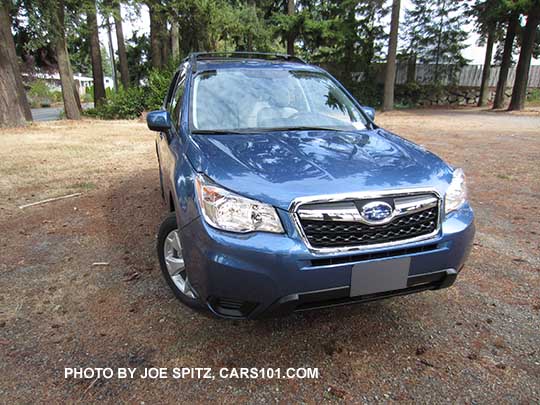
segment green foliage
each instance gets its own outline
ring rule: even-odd
[[[92,70],[90,53],[89,32],[85,14],[80,12],[82,10],[73,10],[73,12],[67,14],[65,27],[68,50],[73,71],[89,76],[92,76]]]
[[[52,91],[51,93],[51,97],[53,102],[58,103],[63,101],[62,94],[62,92],[58,90],[56,91]]]
[[[177,66],[177,63],[170,62],[166,67],[160,70],[153,69],[150,73],[146,85],[142,86],[133,86],[126,90],[121,88],[116,94],[112,89],[106,88],[106,100],[104,104],[92,109],[86,111],[86,115],[106,119],[130,119],[137,118],[144,110],[153,110],[161,108],[166,94]]]
[[[85,92],[81,97],[81,102],[86,103],[94,102],[93,101],[93,94],[91,93]]]
[[[540,106],[540,89],[536,89],[531,89],[527,96],[527,103],[531,106]]]
[[[445,87],[437,84],[421,84],[414,82],[400,85],[396,85],[395,92],[396,103],[403,107],[415,107],[420,105],[424,102],[431,99],[435,99],[444,92]]]
[[[163,49],[163,58],[170,54],[170,49],[165,49],[170,39],[169,27],[173,21],[178,23],[180,36],[180,53],[184,56],[194,51],[244,51],[285,52],[286,39],[291,35],[295,38],[295,50],[298,55],[331,71],[365,105],[380,106],[382,98],[382,84],[377,84],[377,63],[384,61],[387,36],[384,30],[388,24],[389,0],[296,0],[296,9],[293,15],[286,14],[287,2],[274,0],[146,0],[123,2],[124,7],[133,20],[143,3],[150,9],[160,28],[157,36]],[[465,46],[467,35],[463,28],[471,17],[475,18],[477,30],[482,34],[486,26],[510,9],[518,9],[523,13],[535,0],[475,0],[469,14],[465,16],[466,0],[410,0],[411,5],[400,28],[402,41],[406,46],[401,50],[405,57],[414,57],[418,62],[437,65],[433,77],[433,86],[420,86],[413,83],[396,87],[396,101],[404,105],[417,105],[432,92],[437,92],[448,65],[461,65],[466,62],[461,53]],[[134,118],[144,110],[160,108],[174,72],[180,61],[173,61],[158,70],[151,69],[152,53],[149,35],[134,32],[126,44],[131,83],[135,84],[134,89],[114,91],[106,89],[107,101],[101,106],[90,111],[92,115],[104,118]],[[101,17],[117,12],[112,2],[103,0],[64,0],[65,28],[71,60],[75,71],[90,74],[88,35],[85,16],[89,6],[96,4]],[[59,34],[58,2],[41,0],[19,0],[22,25],[14,27],[14,32],[25,39],[27,45],[39,57],[37,50],[41,47],[50,47],[55,35]],[[112,76],[110,56],[103,46],[101,52],[104,74]],[[83,96],[83,101],[89,100],[93,92],[87,89],[89,96]]]
[[[84,115],[105,119],[133,119],[139,117],[146,108],[147,107],[146,102],[145,89],[140,87],[132,87],[127,90],[121,90],[116,93],[110,94],[104,104],[92,109],[86,110]]]
[[[103,46],[102,45],[100,50],[101,58],[103,74],[105,76],[112,77],[112,62],[107,48]]]
[[[395,98],[400,101],[397,102],[402,106],[413,107],[418,105],[426,96],[427,91],[425,85],[421,85],[415,82],[412,82],[401,85],[396,86],[396,93]]]
[[[148,84],[145,88],[146,98],[146,106],[151,110],[158,109],[162,107],[164,99],[169,87],[177,65],[174,63],[169,63],[164,69],[160,70],[153,69],[150,73],[148,79]]]
[[[472,7],[467,11],[467,15],[475,19],[475,30],[480,36],[479,44],[484,45],[488,32],[493,32],[496,36],[497,41],[501,41],[504,40],[504,31],[502,28],[503,23],[507,21],[510,8],[507,0],[476,0]]]
[[[38,80],[35,80],[31,83],[29,92],[29,96],[34,97],[41,97],[46,98],[51,96],[51,91],[49,87],[45,81],[40,79],[36,79]]]
[[[145,78],[147,77],[150,66],[150,43],[148,35],[139,35],[136,31],[132,33],[132,37],[127,40],[126,45],[126,51],[129,69],[130,82],[138,84]]]
[[[382,49],[385,43],[386,36],[384,29],[386,24],[384,20],[388,13],[388,8],[384,0],[371,0],[361,1],[355,0],[307,1],[299,1],[301,7],[295,16],[284,15],[280,12],[274,14],[272,21],[276,28],[276,33],[283,37],[290,31],[294,32],[302,47],[299,54],[309,60],[327,67],[348,87],[356,85],[352,79],[353,74],[361,74],[362,80],[370,89],[363,87],[362,93],[376,94],[376,89],[370,83],[374,77],[374,63],[383,60]]]
[[[32,107],[36,108],[41,107],[47,107],[51,104],[53,97],[52,91],[44,80],[38,79],[32,82],[30,86],[30,90],[28,91],[28,95],[30,99],[30,103]]]
[[[415,57],[419,62],[435,65],[432,81],[437,84],[446,74],[450,74],[456,69],[450,69],[451,65],[464,66],[468,61],[462,56],[462,52],[466,47],[468,33],[462,29],[467,23],[467,17],[464,13],[465,4],[463,0],[452,1],[448,0],[411,0],[413,7],[406,11],[404,22],[401,29],[401,38],[406,45],[401,51],[410,57]],[[445,73],[445,68],[449,69]]]
[[[353,81],[348,87],[348,89],[355,98],[363,105],[374,107],[378,107],[382,106],[384,85],[373,81]]]
[[[221,51],[246,50],[265,51],[276,50],[279,46],[274,39],[274,27],[265,22],[267,7],[264,3],[269,3],[265,1],[254,2],[223,0],[171,0],[167,2],[153,2],[153,7],[157,14],[161,12],[178,22],[181,37],[180,41],[182,53],[186,55],[193,51]]]

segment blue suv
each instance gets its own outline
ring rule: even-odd
[[[374,110],[360,105],[341,84],[322,69],[287,55],[243,53],[195,53],[186,58],[174,76],[162,109],[147,114],[148,128],[158,132],[156,145],[162,194],[171,213],[160,226],[157,247],[161,269],[168,284],[181,301],[192,308],[207,308],[216,315],[229,318],[252,318],[368,301],[450,286],[463,266],[471,248],[474,232],[473,212],[467,200],[465,178],[462,169],[453,168],[425,149],[374,124]]]

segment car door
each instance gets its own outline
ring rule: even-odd
[[[168,94],[169,99],[166,103],[165,108],[170,114],[172,126],[168,132],[160,133],[159,148],[159,152],[162,171],[162,179],[164,186],[166,201],[171,202],[168,194],[172,191],[174,195],[174,172],[176,160],[182,156],[180,152],[181,140],[178,132],[181,115],[183,96],[185,89],[185,67],[179,71],[175,77],[174,87],[173,91]],[[174,207],[170,206],[171,211]]]
[[[164,155],[166,155],[166,150],[168,143],[168,134],[165,132],[158,132],[156,136],[156,152],[158,161],[159,169],[159,178],[162,189],[163,197],[168,200],[168,184],[164,178],[164,174],[167,170],[164,159]],[[181,72],[177,71],[174,76],[163,103],[163,109],[168,110],[175,90],[180,73]]]

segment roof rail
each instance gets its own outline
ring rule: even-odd
[[[194,72],[197,70],[196,65],[198,60],[236,59],[253,59],[276,60],[292,61],[298,63],[307,64],[304,60],[298,57],[286,54],[276,53],[254,52],[233,51],[231,52],[195,52],[190,54],[187,59],[189,59]]]

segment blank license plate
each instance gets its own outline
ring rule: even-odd
[[[354,265],[352,270],[350,296],[365,295],[394,290],[402,289],[407,287],[407,280],[409,272],[411,257],[394,259],[382,260]]]

